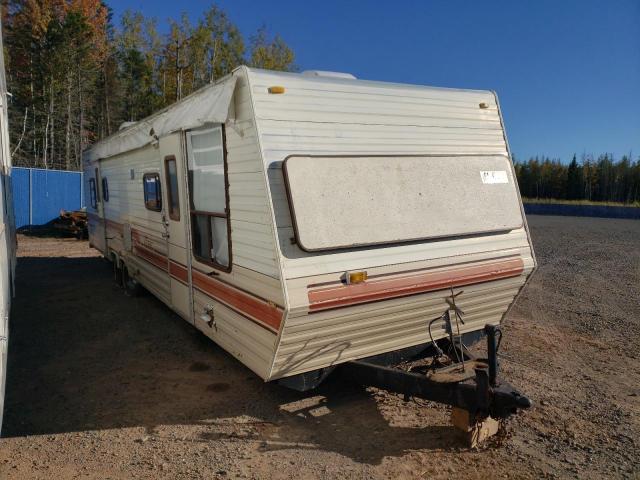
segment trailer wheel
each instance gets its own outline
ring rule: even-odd
[[[132,277],[129,274],[127,267],[123,265],[122,270],[122,276],[125,293],[129,296],[133,297],[137,297],[141,295],[143,291],[142,285]]]
[[[114,257],[113,262],[113,271],[115,284],[119,287],[124,287],[123,268],[118,266],[118,262]]]

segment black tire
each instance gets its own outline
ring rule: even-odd
[[[122,270],[122,282],[124,287],[125,293],[129,296],[134,297],[138,297],[143,293],[143,289],[142,285],[133,278],[129,274],[127,267],[123,265]]]
[[[123,270],[123,268],[118,266],[118,264],[116,260],[114,258],[113,263],[113,272],[115,284],[120,287],[124,287]]]

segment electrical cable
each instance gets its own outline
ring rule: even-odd
[[[431,329],[433,324],[434,323],[439,320],[443,320],[444,314],[439,317],[437,317],[431,320],[428,325],[428,331],[430,339],[432,344],[435,349],[438,356],[442,356],[445,354],[444,353],[434,340],[433,338]]]

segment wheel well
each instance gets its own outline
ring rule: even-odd
[[[123,267],[124,263],[121,259],[117,252],[113,251],[111,251],[110,256],[110,260],[114,263],[115,267],[119,269]]]

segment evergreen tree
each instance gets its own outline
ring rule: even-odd
[[[250,55],[245,58],[245,44],[242,34],[221,9],[213,4],[193,26],[186,15],[171,23],[169,35],[158,35],[155,21],[135,12],[125,12],[117,29],[113,27],[110,9],[100,0],[9,0],[5,6],[5,37],[8,86],[14,97],[10,105],[10,136],[15,165],[73,169],[80,168],[81,151],[90,144],[116,131],[122,121],[136,121],[231,72],[237,66],[245,64],[281,70],[293,70],[293,52],[279,36],[269,39],[264,29],[260,29],[252,39]]]
[[[567,183],[566,198],[568,199],[575,200],[581,198],[582,188],[582,172],[578,164],[577,159],[574,153],[572,160],[567,169]]]
[[[631,204],[640,203],[640,158],[633,163],[629,154],[624,156],[617,163],[611,154],[603,154],[599,156],[597,161],[593,161],[593,156],[584,154],[580,164],[574,154],[568,166],[564,164],[558,159],[532,157],[526,162],[515,162],[514,166],[522,196],[526,198],[583,200],[626,203]]]

